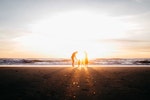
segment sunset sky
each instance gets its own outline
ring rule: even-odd
[[[84,51],[88,52],[89,57],[94,58],[112,58],[150,58],[150,0],[0,0],[0,58],[25,58],[56,58],[54,57],[63,58],[70,58],[72,52],[77,50],[80,51]]]

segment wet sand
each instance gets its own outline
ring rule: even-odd
[[[0,100],[73,100],[127,100],[150,100],[150,67],[96,67],[86,67],[88,68],[80,67],[74,67],[76,68],[68,67],[61,67],[61,64],[60,67],[1,67],[0,70]]]

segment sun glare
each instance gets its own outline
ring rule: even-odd
[[[119,38],[123,37],[125,32],[129,29],[130,25],[118,19],[108,16],[104,14],[98,14],[93,12],[87,11],[77,10],[75,11],[61,12],[54,15],[50,17],[44,18],[40,20],[33,22],[29,25],[29,30],[32,32],[29,34],[25,34],[25,35],[21,37],[16,39],[22,45],[27,49],[33,52],[41,53],[42,54],[49,55],[51,54],[56,57],[70,57],[70,54],[75,50],[83,51],[86,50],[92,58],[99,56],[99,57],[103,57],[108,56],[112,54],[116,48],[116,46],[112,44],[97,42],[95,41],[97,40],[106,39]],[[79,55],[78,56],[82,58],[82,57],[83,56]]]
[[[85,58],[84,52],[78,51],[77,55],[77,59],[81,60]]]

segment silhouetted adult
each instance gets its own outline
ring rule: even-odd
[[[71,57],[72,61],[72,64],[73,68],[75,64],[75,60],[76,58],[77,60],[76,55],[78,52],[79,51],[74,51],[76,52],[73,52]]]
[[[88,55],[86,51],[85,53],[85,57],[84,62],[86,67],[87,67],[89,62],[88,59]]]

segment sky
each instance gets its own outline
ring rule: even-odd
[[[72,52],[77,50],[82,52],[86,51],[91,58],[150,58],[150,27],[150,0],[0,0],[0,58],[56,58],[54,57],[63,58],[70,58]]]

